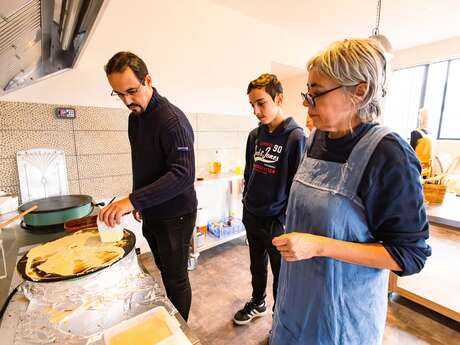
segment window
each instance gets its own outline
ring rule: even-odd
[[[436,63],[429,66],[427,80],[426,88],[423,106],[428,110],[429,117],[428,122],[428,129],[433,136],[437,137],[438,133],[443,101],[446,77],[447,73],[448,61]]]
[[[448,71],[448,75],[446,83],[446,90],[444,100],[444,106],[441,119],[438,137],[441,139],[460,139],[460,63],[460,59],[450,61]]]
[[[386,98],[383,122],[404,137],[409,139],[411,131],[418,127],[418,110],[423,107],[428,110],[429,118],[428,129],[436,139],[453,139],[460,140],[460,96],[460,58],[426,65],[413,67],[394,71],[390,79],[388,94]]]
[[[416,126],[422,91],[423,84],[425,76],[425,66],[419,66],[417,67],[409,68],[396,71],[390,77],[388,94],[384,112],[384,123],[405,138],[409,138],[411,132]]]

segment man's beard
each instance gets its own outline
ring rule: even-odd
[[[144,108],[138,104],[134,103],[130,103],[132,104],[127,105],[128,109],[130,109],[133,114],[140,114],[144,112]]]

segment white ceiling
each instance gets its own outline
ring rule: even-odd
[[[375,24],[377,0],[214,0],[209,0],[218,4],[237,11],[269,24],[288,30],[305,37],[305,41],[298,43],[308,45],[311,38],[315,43],[320,36],[322,42],[327,42],[351,36],[365,37],[370,35]],[[407,48],[460,35],[460,0],[382,0],[380,31],[388,37],[396,50]]]
[[[201,0],[131,0],[128,7],[125,0],[108,0],[83,53],[75,68],[4,96],[0,99],[14,101],[118,107],[124,106],[109,96],[110,90],[102,67],[115,52],[122,50],[131,50],[146,61],[155,86],[174,103],[186,111],[195,112],[233,114],[246,114],[250,111],[245,90],[248,82],[262,73],[271,72],[276,74],[282,79],[291,78],[305,73],[305,63],[314,53],[323,48],[332,41],[350,37],[366,37],[371,33],[375,20],[375,0]],[[460,35],[460,0],[383,0],[381,32],[389,37],[397,50]]]

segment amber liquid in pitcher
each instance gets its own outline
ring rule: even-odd
[[[210,171],[214,174],[220,174],[221,172],[222,165],[221,162],[214,161],[212,164],[212,171]]]

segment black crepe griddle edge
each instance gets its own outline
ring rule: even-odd
[[[72,206],[66,207],[62,207],[51,210],[39,210],[40,206],[35,210],[29,213],[32,214],[47,213],[63,211],[84,206],[93,202],[92,197],[87,195],[71,194],[72,195],[55,196],[34,200],[26,203],[22,205],[17,209],[22,212],[35,205],[40,203],[40,201],[47,200],[54,198],[57,200],[60,198],[69,197],[79,197],[82,199],[77,204]]]
[[[50,225],[38,226],[33,226],[26,223],[22,220],[20,224],[20,227],[26,231],[35,234],[47,234],[63,232],[65,231],[63,223],[59,224]]]
[[[16,266],[17,271],[21,276],[25,280],[35,283],[48,283],[68,280],[81,278],[88,275],[99,271],[106,268],[110,267],[124,258],[134,249],[135,245],[135,234],[131,231],[127,229],[124,229],[124,232],[128,233],[129,237],[129,240],[126,246],[127,247],[123,247],[124,255],[116,261],[111,264],[107,266],[103,266],[96,268],[90,270],[83,273],[70,276],[61,276],[55,275],[51,277],[47,278],[43,278],[38,281],[33,280],[27,275],[25,271],[27,262],[27,257],[28,251],[24,254],[18,262]],[[66,235],[71,236],[72,234]]]

